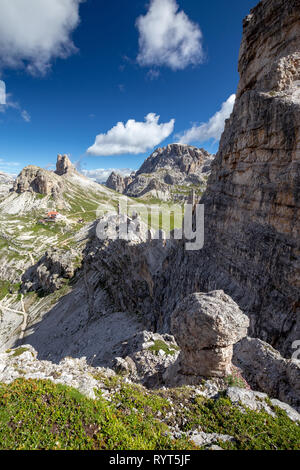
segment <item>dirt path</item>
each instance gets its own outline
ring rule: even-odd
[[[21,302],[23,313],[23,322],[21,326],[21,330],[19,338],[21,341],[24,337],[24,336],[27,326],[28,319],[28,315],[25,309],[24,303],[23,300],[23,294],[21,294]]]
[[[23,316],[23,321],[21,325],[21,331],[19,336],[19,340],[22,340],[24,337],[27,326],[28,319],[28,315],[25,309],[24,303],[23,300],[23,295],[22,293],[21,298],[22,311],[19,311],[2,305],[2,303],[0,303],[0,311],[4,311],[6,310],[9,312],[18,314]]]

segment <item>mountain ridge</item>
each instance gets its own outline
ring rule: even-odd
[[[206,151],[193,146],[181,144],[170,144],[165,147],[156,149],[144,162],[136,172],[125,178],[115,173],[111,174],[106,183],[106,186],[130,197],[145,198],[157,198],[162,200],[187,201],[192,190],[199,196],[204,192],[212,161],[214,157]]]

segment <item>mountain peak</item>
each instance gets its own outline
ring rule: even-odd
[[[161,148],[156,149],[145,161],[137,173],[136,175],[152,173],[162,168],[172,170],[176,170],[187,174],[196,172],[198,168],[203,166],[205,160],[212,159],[212,156],[206,151],[193,146],[177,143],[173,143]]]
[[[64,155],[58,154],[57,158],[56,169],[55,173],[60,176],[76,172],[76,170],[74,166],[69,158],[66,154]]]

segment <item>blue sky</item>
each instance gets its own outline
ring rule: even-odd
[[[60,8],[62,0],[28,0],[32,7],[22,12],[24,0],[0,0],[0,79],[6,83],[7,103],[0,106],[0,171],[16,173],[29,164],[52,168],[55,163],[57,153],[66,153],[85,170],[120,168],[137,169],[154,148],[179,140],[216,152],[218,144],[216,140],[223,117],[230,112],[238,81],[237,62],[242,30],[242,20],[256,4],[257,0],[151,0],[114,0],[107,2],[100,0],[65,0],[66,12]],[[220,115],[199,130],[200,125],[208,122],[225,104]],[[112,129],[120,122],[126,123],[129,119],[134,120],[130,125]],[[98,134],[102,135],[95,146],[95,139]],[[43,4],[43,10],[34,12]],[[18,25],[22,23],[19,33]]]

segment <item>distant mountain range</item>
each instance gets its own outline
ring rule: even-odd
[[[201,196],[205,189],[214,156],[210,154],[206,151],[192,146],[179,144],[171,144],[163,148],[159,148],[152,153],[145,161],[137,172],[127,177],[123,177],[116,172],[112,172],[107,181],[106,186],[127,196],[147,199],[151,199],[186,201],[193,189],[198,196]]]

